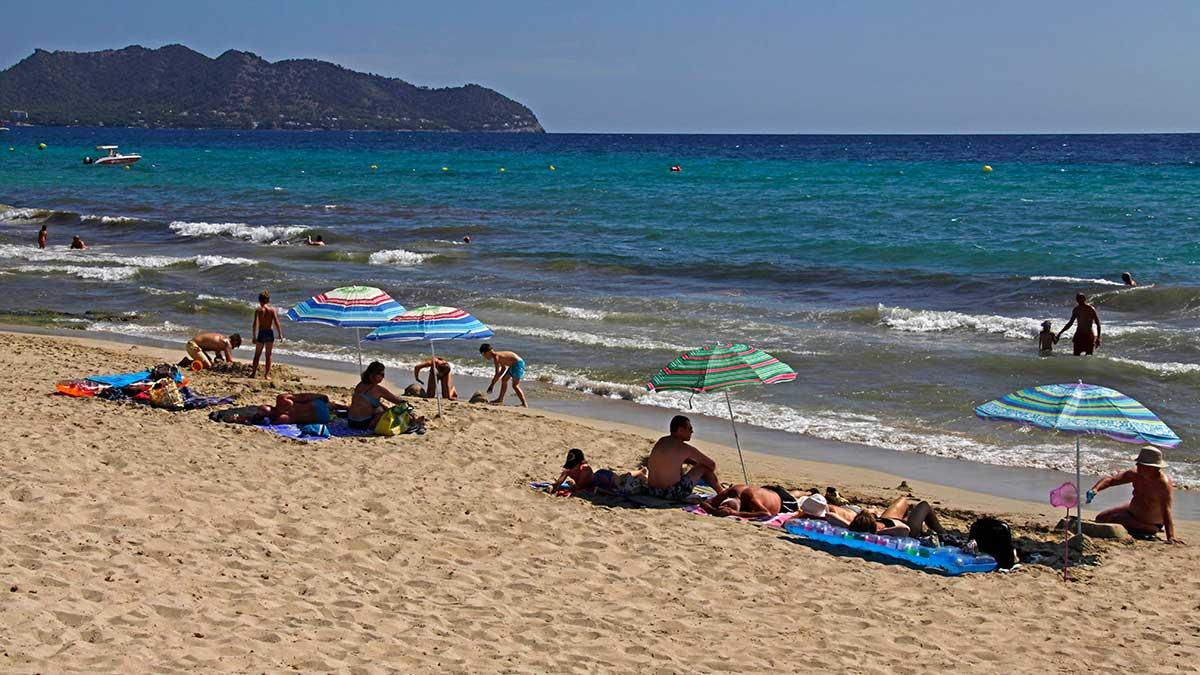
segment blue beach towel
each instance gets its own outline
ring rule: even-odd
[[[320,424],[297,425],[293,424],[258,424],[258,428],[289,438],[306,441],[322,441],[330,438],[347,437],[367,437],[375,435],[372,429],[353,429],[349,427],[345,419],[338,418],[326,425]]]
[[[110,386],[120,388],[136,383],[148,380],[152,371],[149,370],[135,372],[107,375],[98,375],[85,378],[87,381],[110,385]],[[182,374],[177,371],[174,375],[174,378],[177,383],[182,382]]]

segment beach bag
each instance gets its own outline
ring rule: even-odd
[[[375,434],[385,436],[392,436],[405,433],[410,425],[412,407],[406,404],[397,404],[385,411],[378,421],[374,430]]]
[[[149,397],[151,405],[155,407],[172,410],[181,410],[185,407],[183,397],[179,389],[174,380],[168,377],[164,377],[156,381],[149,391]]]
[[[1013,539],[1010,526],[1005,521],[991,517],[985,517],[973,522],[969,532],[971,540],[975,541],[979,552],[990,555],[995,558],[1000,568],[1011,569],[1017,562],[1015,556]]]

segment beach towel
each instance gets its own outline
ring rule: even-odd
[[[87,376],[85,380],[119,388],[128,386],[132,384],[144,381],[149,379],[151,371],[149,370],[135,372],[107,375]],[[173,377],[177,383],[182,382],[183,378],[179,372],[174,372]]]
[[[751,519],[734,516],[725,516],[729,519],[752,523],[774,528],[782,528],[784,523],[795,515],[794,513],[784,512],[768,518]],[[691,504],[681,508],[686,512],[702,516],[713,516],[698,505]]]
[[[259,428],[288,438],[307,441],[321,441],[341,437],[371,437],[375,435],[371,429],[354,429],[349,427],[347,421],[342,418],[337,418],[326,425],[311,424],[307,425],[285,424],[264,424],[254,425]],[[322,428],[327,435],[321,435]]]

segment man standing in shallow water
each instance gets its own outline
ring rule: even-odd
[[[1101,323],[1096,310],[1093,306],[1087,303],[1087,297],[1080,292],[1076,297],[1077,305],[1073,310],[1071,318],[1067,324],[1057,333],[1056,340],[1073,325],[1077,322],[1076,331],[1073,337],[1073,349],[1076,356],[1083,354],[1092,355],[1095,348],[1101,345]],[[1093,323],[1096,327],[1093,335],[1092,328]]]
[[[1131,501],[1127,504],[1104,511],[1096,517],[1096,522],[1121,524],[1132,535],[1153,536],[1164,529],[1167,543],[1184,544],[1175,535],[1172,511],[1172,495],[1173,487],[1170,480],[1162,471],[1167,465],[1160,450],[1151,446],[1144,446],[1137,457],[1135,468],[1100,479],[1087,493],[1087,503],[1091,502],[1098,492],[1115,485],[1132,483],[1133,493]]]

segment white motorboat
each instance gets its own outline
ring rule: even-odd
[[[98,158],[84,157],[84,164],[109,165],[126,165],[138,162],[142,157],[137,154],[122,154],[117,151],[119,146],[113,145],[102,145],[95,148],[99,151],[106,151],[107,155],[102,156]]]

